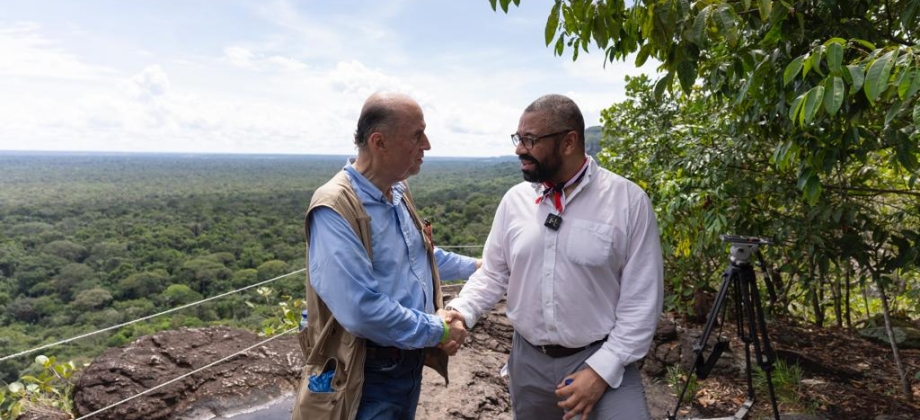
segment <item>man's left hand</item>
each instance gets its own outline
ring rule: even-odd
[[[564,378],[562,383],[558,384],[555,392],[556,396],[565,399],[557,404],[567,411],[563,419],[568,420],[581,412],[583,418],[587,418],[592,411],[594,406],[600,399],[606,391],[608,387],[607,382],[602,378],[590,367],[586,368],[571,375]],[[565,385],[565,379],[573,379],[569,385]]]

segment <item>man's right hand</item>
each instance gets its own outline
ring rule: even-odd
[[[436,314],[449,325],[449,333],[447,342],[437,345],[451,356],[454,356],[466,339],[467,333],[463,316],[457,311],[449,311],[441,309]]]

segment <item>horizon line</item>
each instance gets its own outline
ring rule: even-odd
[[[212,152],[190,151],[96,151],[74,150],[32,150],[10,149],[0,149],[0,155],[34,155],[38,154],[61,155],[210,155],[233,156],[287,156],[291,157],[302,156],[306,156],[336,158],[336,157],[347,158],[356,156],[352,154],[302,153],[270,152],[261,153],[253,152]],[[506,155],[480,156],[458,156],[436,155],[425,156],[426,159],[488,159],[517,158],[512,154]]]

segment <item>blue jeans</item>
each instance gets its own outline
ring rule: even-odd
[[[420,396],[422,375],[422,369],[424,365],[424,350],[405,351],[399,358],[367,358],[365,362],[365,380],[356,420],[414,420]]]

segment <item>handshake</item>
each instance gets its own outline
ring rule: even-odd
[[[437,347],[442,349],[450,356],[454,356],[464,342],[468,332],[465,325],[465,320],[462,314],[456,310],[452,309],[448,310],[444,309],[438,309],[437,314],[449,327],[448,338],[446,342],[438,344]]]

